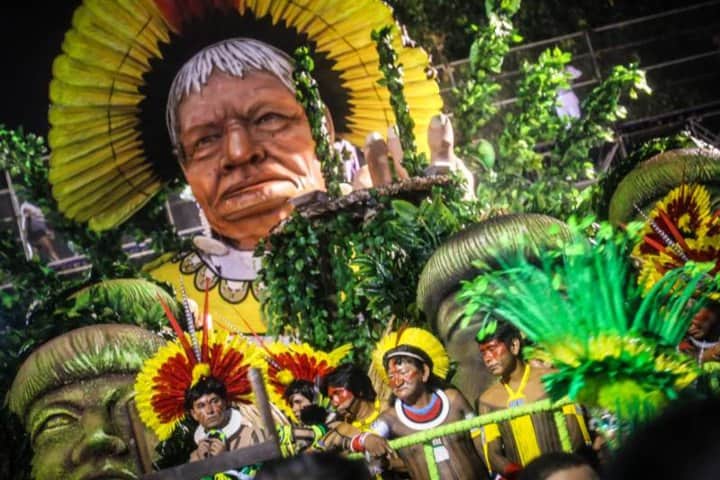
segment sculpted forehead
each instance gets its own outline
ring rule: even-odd
[[[260,108],[268,102],[296,105],[301,108],[294,95],[275,75],[265,72],[254,71],[246,73],[243,77],[237,77],[221,72],[213,72],[207,83],[200,91],[191,93],[182,100],[178,108],[179,131],[181,135],[194,127],[215,117],[231,114],[243,116],[248,114],[254,109]]]
[[[130,374],[114,374],[76,382],[51,391],[37,398],[30,408],[27,416],[29,431],[37,427],[36,423],[42,420],[41,417],[44,411],[58,405],[73,408],[81,411],[88,407],[103,406],[109,407],[118,403],[125,403],[134,396],[134,386],[135,376]]]

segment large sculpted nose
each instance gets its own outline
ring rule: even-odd
[[[228,170],[241,165],[258,161],[262,156],[260,146],[253,137],[252,135],[244,125],[233,125],[227,129],[224,141],[224,150],[221,161],[223,169]]]
[[[106,456],[115,456],[124,454],[128,452],[128,447],[126,443],[115,430],[106,412],[87,412],[86,410],[82,420],[83,436],[80,441],[76,444],[72,451],[71,457],[74,464],[79,464],[88,459]]]

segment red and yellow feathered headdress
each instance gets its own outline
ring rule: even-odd
[[[682,184],[669,192],[647,215],[646,224],[642,231],[642,240],[634,248],[633,255],[642,262],[640,281],[647,291],[669,271],[679,267],[689,261],[700,262],[711,262],[716,265],[709,274],[714,275],[720,271],[720,212],[712,212],[709,191],[704,186],[697,184]]]
[[[166,304],[160,300],[177,337],[159,349],[155,355],[146,361],[137,376],[135,386],[137,408],[141,419],[161,440],[167,439],[186,414],[184,404],[186,391],[203,378],[212,377],[225,384],[228,403],[249,403],[252,399],[252,391],[248,376],[249,368],[259,368],[264,376],[267,366],[260,349],[243,338],[224,331],[214,332],[207,330],[207,292],[203,317],[204,331],[198,334],[194,330],[192,315],[185,301],[185,313],[190,333],[185,333]]]
[[[268,345],[266,354],[268,355],[267,386],[271,402],[280,408],[290,418],[295,418],[294,414],[284,397],[287,388],[293,381],[302,380],[310,382],[317,385],[322,378],[333,372],[350,351],[352,347],[349,343],[339,347],[328,353],[323,351],[315,350],[307,343],[297,344],[285,344],[277,342]]]

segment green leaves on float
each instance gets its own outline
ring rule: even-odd
[[[402,64],[397,64],[398,58],[392,44],[392,26],[387,26],[372,32],[372,38],[376,43],[379,59],[379,67],[384,77],[377,84],[387,88],[390,94],[390,102],[395,116],[398,133],[403,152],[402,164],[410,176],[420,176],[428,162],[424,154],[418,153],[414,133],[414,122],[410,114],[409,109],[403,93]]]
[[[342,161],[339,153],[333,147],[330,140],[330,134],[327,123],[326,110],[319,93],[317,82],[311,75],[314,68],[314,62],[308,47],[300,47],[294,51],[295,67],[293,74],[296,90],[296,98],[303,107],[309,120],[312,136],[316,146],[316,155],[320,161],[323,175],[329,196],[334,197],[341,196],[340,184],[343,180]]]
[[[439,244],[449,236],[477,219],[473,206],[461,201],[462,193],[455,184],[435,188],[430,197],[418,203],[386,197],[376,197],[363,219],[346,211],[315,219],[308,219],[295,214],[280,233],[271,235],[260,248],[265,252],[260,276],[267,290],[262,304],[269,320],[271,333],[293,335],[322,349],[331,349],[348,342],[354,344],[355,360],[365,360],[392,318],[396,324],[407,322],[413,325],[425,325],[416,306],[417,281],[423,266]],[[302,263],[303,269],[295,268]]]

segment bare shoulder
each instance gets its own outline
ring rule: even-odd
[[[507,394],[506,393],[501,384],[497,383],[491,386],[480,395],[477,400],[478,413],[486,413],[495,410],[505,408],[503,400]]]

